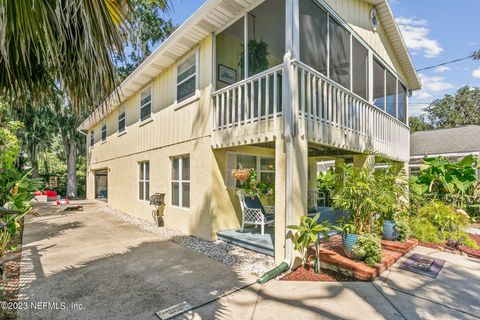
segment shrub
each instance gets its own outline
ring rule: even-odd
[[[353,250],[354,255],[358,257],[362,257],[365,263],[370,266],[375,266],[376,263],[380,263],[383,257],[381,249],[381,241],[379,237],[373,234],[366,234],[360,236],[357,243],[354,245]]]
[[[457,212],[452,206],[439,202],[433,202],[421,208],[418,213],[419,217],[431,221],[441,234],[448,232],[457,231],[463,229],[469,225],[469,221],[468,217]]]
[[[442,244],[443,242],[439,235],[438,231],[435,225],[429,221],[423,218],[416,217],[411,219],[409,224],[413,237],[421,242],[430,243]]]
[[[399,241],[404,242],[408,240],[408,239],[411,235],[411,229],[408,223],[408,220],[404,219],[399,219],[395,221],[395,225],[394,229],[397,234],[398,234],[398,239]]]

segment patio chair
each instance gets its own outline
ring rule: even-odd
[[[263,206],[257,196],[253,196],[245,195],[242,191],[238,191],[237,194],[239,198],[242,211],[242,220],[241,231],[243,232],[245,224],[252,224],[256,226],[259,225],[261,226],[261,234],[264,235],[264,230],[265,226],[274,222],[274,207],[270,206]]]

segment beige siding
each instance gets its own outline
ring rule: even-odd
[[[94,127],[97,142],[101,137],[101,124],[106,121],[108,134],[107,143],[96,143],[94,148],[90,150],[92,155],[92,164],[99,164],[103,161],[111,160],[138,153],[203,137],[209,135],[211,131],[210,101],[211,50],[211,37],[201,42],[198,48],[199,56],[199,70],[200,74],[199,85],[199,99],[181,107],[174,105],[175,79],[175,65],[173,65],[165,72],[156,77],[150,84],[143,88],[135,95],[124,103],[126,114],[126,134],[117,135],[118,123],[118,109],[114,110],[100,123]],[[139,120],[140,112],[140,93],[150,86],[152,90],[152,117],[153,121],[141,124]]]
[[[378,55],[404,79],[405,79],[405,75],[394,52],[392,45],[385,32],[384,28],[380,22],[376,33],[373,33],[370,22],[370,13],[373,7],[374,6],[362,0],[326,0],[326,1],[338,15],[342,17],[365,42],[367,42]]]

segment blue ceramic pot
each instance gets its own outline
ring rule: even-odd
[[[342,233],[342,243],[344,252],[347,257],[351,259],[358,259],[358,257],[353,254],[353,249],[354,245],[358,242],[359,235],[355,234]]]
[[[392,221],[390,221],[386,220],[383,225],[383,238],[387,240],[394,241],[395,241],[398,239],[398,235],[396,231],[395,230],[395,223]]]

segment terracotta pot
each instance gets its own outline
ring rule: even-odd
[[[251,169],[238,169],[236,170],[232,170],[232,176],[238,181],[245,181],[249,178],[251,173],[250,170]]]

